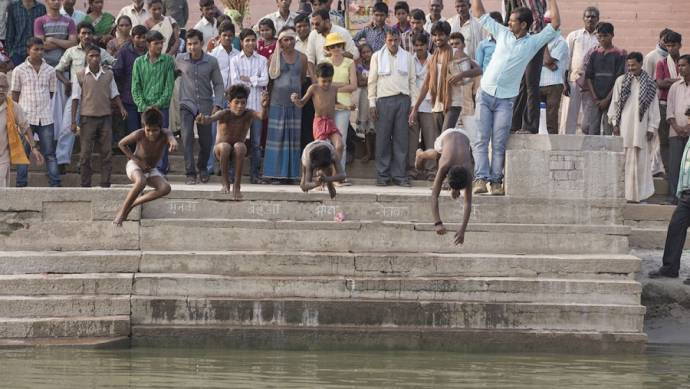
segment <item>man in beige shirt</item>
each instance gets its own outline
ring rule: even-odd
[[[6,74],[0,72],[0,188],[7,187],[9,183],[10,163],[11,163],[10,156],[9,139],[7,117],[7,113],[8,103],[7,94],[9,90],[9,82]],[[37,148],[27,119],[19,104],[13,103],[13,111],[15,124],[18,130],[23,133],[23,138],[30,143],[31,154],[40,166],[43,162],[43,157]]]
[[[679,74],[682,78],[671,86],[668,93],[666,111],[666,119],[670,127],[669,132],[669,173],[668,180],[670,201],[677,205],[676,191],[679,175],[681,161],[686,143],[690,134],[690,124],[685,113],[690,107],[690,55],[683,55],[678,59]]]
[[[376,158],[377,186],[387,186],[390,182],[391,178],[396,185],[407,187],[411,186],[406,170],[408,147],[408,136],[409,126],[407,118],[410,113],[411,97],[417,94],[415,65],[412,55],[399,47],[400,43],[400,35],[399,31],[392,29],[386,31],[386,45],[372,56],[368,80],[368,95],[370,107],[370,117],[375,121],[376,135]]]

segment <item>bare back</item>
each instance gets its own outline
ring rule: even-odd
[[[472,154],[471,143],[468,137],[464,134],[460,132],[451,132],[446,134],[442,140],[442,149],[440,158],[438,163],[439,171],[446,171],[453,166],[461,166],[467,169],[470,173],[474,172],[474,160]]]
[[[234,114],[228,109],[221,111],[221,117],[219,117],[216,140],[216,144],[221,143],[227,143],[231,145],[240,142],[244,142],[247,136],[251,123],[254,118],[254,112],[251,110],[246,110],[242,115],[238,116]]]

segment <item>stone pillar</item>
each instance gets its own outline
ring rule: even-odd
[[[623,143],[621,137],[601,136],[548,135],[522,135],[512,134],[507,145],[505,168],[505,189],[508,196],[553,199],[607,200],[624,200],[624,162]]]

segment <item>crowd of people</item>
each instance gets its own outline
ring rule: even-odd
[[[398,0],[391,11],[384,1],[373,5],[370,24],[353,35],[343,26],[343,15],[327,0],[300,3],[299,12],[291,11],[291,0],[276,0],[276,12],[267,15],[251,28],[244,28],[209,0],[199,0],[201,19],[192,29],[185,29],[190,14],[186,0],[134,0],[115,16],[104,11],[103,0],[89,0],[86,12],[75,9],[75,0],[25,0],[1,3],[6,21],[0,70],[7,75],[7,95],[15,104],[21,140],[29,156],[36,139],[52,186],[59,186],[66,167],[71,162],[75,140],[79,138],[81,185],[91,186],[91,154],[96,146],[102,158],[100,186],[110,186],[112,154],[120,140],[142,127],[141,114],[153,106],[163,114],[163,125],[181,138],[187,184],[204,183],[224,169],[215,150],[218,123],[196,119],[229,108],[224,93],[237,84],[248,88],[247,109],[264,115],[250,122],[246,143],[251,183],[299,183],[302,151],[313,140],[331,142],[345,176],[337,185],[351,185],[346,166],[354,157],[354,137],[364,143],[365,159],[375,161],[377,185],[411,186],[410,179],[434,179],[439,166],[433,159],[415,167],[416,149],[429,150],[446,128],[471,128],[474,162],[472,193],[503,194],[503,168],[506,142],[511,133],[537,134],[542,126],[550,134],[621,135],[624,140],[626,167],[626,200],[640,202],[654,194],[653,174],[666,174],[671,195],[676,193],[682,155],[690,129],[684,114],[690,103],[686,81],[690,76],[689,57],[680,55],[682,36],[668,28],[661,32],[657,48],[646,56],[614,46],[614,25],[600,21],[599,9],[590,6],[583,11],[583,27],[565,37],[559,32],[560,18],[556,1],[505,1],[503,12],[486,12],[481,1],[454,0],[456,14],[445,21],[443,0],[430,0],[427,13]],[[320,64],[330,64],[334,101],[316,88]],[[0,149],[0,185],[8,185],[9,151]],[[17,187],[28,185],[28,168],[26,163],[17,163]],[[169,172],[167,151],[156,167],[164,175]],[[232,158],[227,181],[235,181]],[[194,145],[198,140],[199,150],[195,157]]]

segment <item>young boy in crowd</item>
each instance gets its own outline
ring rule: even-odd
[[[419,35],[423,35],[426,36],[429,43],[428,48],[429,52],[433,51],[433,43],[430,34],[423,29],[426,22],[426,15],[421,9],[415,9],[411,11],[409,20],[410,26],[409,30],[401,33],[401,39],[400,46],[405,50],[409,52],[414,51],[414,38]]]
[[[166,149],[170,152],[175,151],[178,145],[171,131],[163,127],[163,115],[157,108],[149,108],[143,113],[142,117],[144,128],[135,131],[121,140],[118,145],[120,149],[129,160],[126,166],[127,177],[135,184],[128,194],[121,208],[113,222],[116,226],[120,226],[134,207],[166,195],[170,192],[171,188],[160,171],[155,167]],[[147,184],[155,189],[140,196]],[[136,145],[135,152],[131,151],[129,145]]]
[[[317,83],[310,86],[304,96],[300,99],[296,93],[291,95],[291,99],[294,104],[299,107],[303,107],[308,100],[313,99],[315,113],[315,117],[313,123],[313,135],[315,140],[330,141],[335,148],[336,157],[339,161],[344,151],[344,146],[341,134],[336,125],[334,120],[337,94],[338,88],[332,85],[332,81],[334,70],[333,66],[329,63],[321,63],[316,66],[315,73],[317,79]],[[342,169],[344,172],[344,165]]]
[[[597,25],[596,31],[599,46],[590,53],[585,73],[588,88],[593,97],[594,103],[583,119],[583,133],[587,135],[611,135],[613,129],[606,117],[613,93],[614,85],[617,78],[625,73],[626,58],[627,54],[624,50],[617,48],[613,45],[614,27],[611,23],[602,22]]]
[[[412,28],[409,21],[410,11],[409,4],[405,1],[397,1],[394,6],[394,13],[398,23],[393,26],[393,28],[398,30],[402,34],[408,31]]]
[[[451,197],[456,200],[462,191],[464,191],[463,221],[461,226],[455,235],[455,244],[463,244],[466,229],[471,213],[472,192],[471,185],[473,180],[474,162],[469,138],[463,129],[457,128],[452,128],[444,131],[435,141],[434,148],[425,151],[417,149],[415,165],[419,171],[423,168],[425,160],[433,160],[438,161],[439,168],[432,189],[432,212],[435,222],[434,226],[437,234],[443,235],[447,232],[440,217],[438,198],[441,191],[444,179],[448,177],[448,185],[451,191]]]
[[[234,155],[235,174],[232,191],[234,200],[242,200],[240,191],[243,162],[247,152],[245,141],[253,120],[263,120],[263,111],[257,112],[247,108],[247,102],[250,92],[248,88],[242,85],[233,85],[227,91],[225,96],[228,101],[228,109],[221,110],[210,116],[199,115],[196,119],[197,123],[208,124],[218,121],[214,152],[216,159],[220,162],[222,186],[221,191],[226,194],[230,192],[229,171],[230,158]]]

